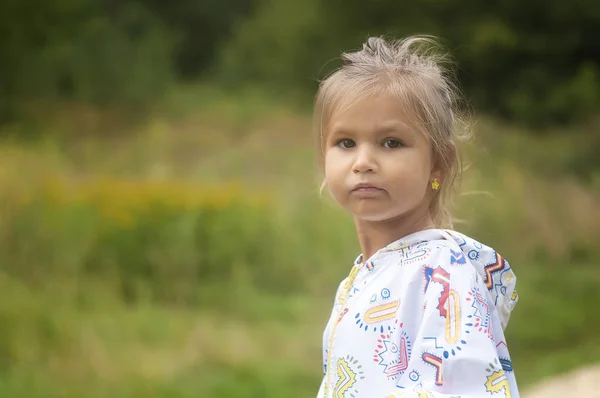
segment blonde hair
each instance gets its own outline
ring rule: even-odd
[[[431,201],[430,210],[432,218],[437,227],[452,227],[452,220],[449,209],[449,203],[461,177],[462,171],[456,140],[467,138],[468,134],[466,129],[459,134],[458,122],[462,122],[462,118],[457,117],[459,99],[458,90],[449,75],[449,69],[443,66],[449,63],[447,57],[437,52],[438,42],[430,36],[413,36],[401,40],[387,41],[383,38],[369,38],[360,51],[341,54],[343,65],[321,82],[315,101],[314,110],[314,122],[318,140],[319,166],[324,167],[325,144],[331,119],[334,114],[348,108],[365,96],[387,94],[396,96],[412,117],[413,124],[431,143],[434,157],[442,171],[442,179],[440,189]],[[327,184],[324,180],[321,189]]]

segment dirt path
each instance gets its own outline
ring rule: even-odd
[[[579,369],[551,379],[541,381],[537,385],[522,392],[522,398],[574,398],[578,397],[593,398],[600,398],[600,365],[588,367]]]

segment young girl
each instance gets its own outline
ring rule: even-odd
[[[518,397],[518,391],[503,330],[517,301],[515,276],[506,260],[490,247],[450,229],[451,221],[447,208],[447,199],[460,172],[456,142],[453,87],[440,65],[443,60],[430,51],[433,41],[421,36],[390,43],[380,38],[370,38],[361,51],[343,54],[344,65],[322,82],[315,103],[315,116],[320,138],[320,157],[325,173],[324,184],[337,202],[353,216],[362,252],[348,276],[338,287],[332,314],[324,334],[324,375],[318,397],[374,398],[395,397]]]

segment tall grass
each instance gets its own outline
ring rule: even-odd
[[[351,220],[327,198],[318,196],[308,119],[287,111],[236,120],[202,107],[196,114],[156,115],[121,138],[89,139],[72,135],[73,124],[63,121],[61,133],[41,143],[6,142],[0,146],[0,397],[49,397],[307,397],[315,394],[321,373],[320,335],[329,312],[334,289],[359,251]],[[564,174],[543,174],[551,152],[568,150],[552,141],[535,143],[524,162],[513,148],[531,144],[528,138],[485,121],[479,146],[467,148],[471,167],[465,176],[464,195],[458,198],[459,229],[496,248],[510,261],[518,276],[520,300],[507,331],[518,379],[524,387],[538,379],[594,360],[600,352],[596,332],[600,327],[596,306],[600,299],[599,259],[600,209],[596,182],[584,184]],[[227,109],[241,108],[234,102]]]

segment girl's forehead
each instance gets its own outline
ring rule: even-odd
[[[363,126],[380,130],[392,129],[411,130],[415,128],[415,121],[414,114],[409,107],[398,98],[390,94],[384,94],[380,96],[364,95],[355,97],[352,101],[347,100],[342,104],[333,104],[331,109],[329,118],[325,121],[324,128],[328,134],[341,130],[348,130],[357,129]]]

